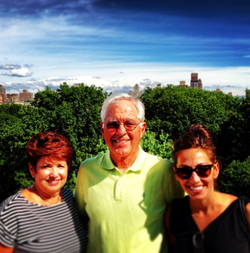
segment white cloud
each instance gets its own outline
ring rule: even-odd
[[[30,69],[30,68],[32,65],[25,64],[24,67],[19,66],[21,65],[15,64],[8,64],[4,65],[0,65],[0,69],[6,71],[0,75],[6,76],[17,77],[30,77],[33,73]]]
[[[19,69],[16,69],[12,70],[5,74],[6,75],[12,76],[23,77],[31,76],[34,73],[28,68],[23,68]]]
[[[139,84],[141,90],[148,86],[155,87],[159,82],[162,87],[169,85],[167,84],[179,85],[179,82],[184,80],[188,86],[190,83],[191,73],[196,72],[202,81],[204,90],[215,90],[219,87],[223,93],[232,92],[234,96],[238,95],[241,96],[245,95],[246,88],[250,88],[250,67],[226,68],[211,68],[187,67],[142,63],[144,64],[123,64],[112,68],[106,64],[106,68],[99,68],[100,66],[94,69],[85,69],[85,72],[89,73],[89,75],[74,75],[67,77],[52,76],[47,78],[33,79],[22,83],[6,82],[7,83],[2,82],[8,93],[20,92],[23,89],[27,89],[31,92],[37,92],[38,90],[42,90],[47,86],[56,89],[61,83],[65,82],[71,86],[77,83],[83,83],[87,85],[93,85],[100,87],[109,92],[129,92],[129,90],[133,88],[136,83]]]

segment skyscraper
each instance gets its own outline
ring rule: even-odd
[[[195,88],[202,89],[202,83],[201,79],[198,79],[198,73],[191,73],[191,77],[190,86],[191,88]]]

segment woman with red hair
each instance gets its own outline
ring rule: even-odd
[[[27,147],[27,154],[30,174],[34,179],[34,183],[31,187],[21,190],[4,201],[0,207],[0,253],[19,252],[68,252],[85,252],[87,238],[86,231],[78,214],[74,198],[71,192],[63,187],[66,183],[69,169],[72,160],[73,152],[70,142],[66,138],[59,134],[54,132],[40,132],[32,137],[28,142]]]

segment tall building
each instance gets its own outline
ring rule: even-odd
[[[179,80],[179,84],[182,88],[183,87],[187,88],[188,86],[187,84],[186,86],[186,81],[182,81],[184,80],[180,81]]]
[[[4,86],[0,84],[0,104],[4,104],[6,100],[6,91],[4,87],[2,87]]]
[[[19,98],[19,94],[6,94],[6,103],[18,103],[19,105],[20,101]]]
[[[24,91],[23,89],[23,93],[19,93],[19,97],[20,101],[25,101],[34,99],[33,98],[33,93],[27,92],[29,91],[25,89]]]
[[[138,84],[135,84],[134,88],[132,89],[134,90],[130,90],[129,95],[133,96],[134,97],[138,97],[141,93],[140,92],[140,88]]]
[[[202,89],[202,83],[201,79],[198,79],[198,73],[191,73],[191,77],[190,86],[192,88]]]
[[[186,82],[184,81],[179,81],[179,85],[182,86],[186,86]]]

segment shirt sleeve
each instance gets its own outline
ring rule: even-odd
[[[8,211],[8,214],[6,214],[5,208],[8,203],[8,201],[6,200],[1,204],[0,209],[0,243],[7,247],[14,247],[15,245],[15,240],[16,238],[15,233],[12,232],[15,231],[17,226],[15,218],[12,212],[11,214],[11,211]],[[11,225],[11,229],[5,224],[8,223]]]
[[[173,170],[173,163],[169,161],[167,161],[168,165],[167,166],[167,170],[166,177],[164,181],[165,194],[167,205],[171,203],[173,199],[183,198],[184,196],[184,192],[180,185],[178,181],[176,180],[174,171]]]
[[[85,206],[86,208],[85,194],[86,194],[85,192],[87,188],[86,176],[84,172],[85,168],[84,167],[84,161],[80,166],[77,177],[76,186],[75,195],[77,206],[79,212],[82,217],[86,218],[87,214],[86,213]]]

